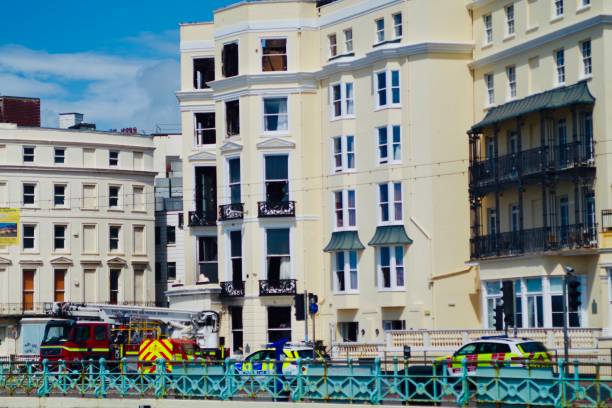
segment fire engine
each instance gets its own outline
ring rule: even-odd
[[[227,351],[219,346],[219,314],[213,311],[180,310],[164,308],[98,304],[55,303],[46,313],[53,318],[47,322],[40,348],[40,358],[53,362],[61,360],[68,361],[97,359],[118,360],[125,359],[132,363],[139,361],[139,369],[146,372],[154,369],[153,361],[163,358],[169,362],[168,366],[170,371],[173,363],[200,358],[215,360],[224,358]]]

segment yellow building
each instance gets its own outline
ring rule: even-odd
[[[471,258],[479,266],[482,285],[482,315],[485,328],[493,326],[493,309],[500,296],[500,280],[511,280],[515,283],[518,325],[525,328],[560,327],[563,322],[562,278],[565,266],[573,268],[581,281],[582,305],[568,316],[571,327],[610,328],[610,253],[611,203],[610,109],[607,104],[612,96],[609,75],[612,62],[612,2],[604,0],[521,0],[517,1],[474,1],[470,4],[475,45],[474,60],[470,65],[474,76],[474,123],[469,129],[470,151],[470,200],[472,212]]]
[[[239,3],[216,11],[213,22],[181,25],[181,90],[176,93],[181,107],[184,140],[185,282],[176,282],[168,293],[172,306],[195,305],[221,310],[225,343],[235,349],[252,349],[280,337],[303,340],[305,323],[294,320],[293,296],[306,290],[319,296],[315,336],[328,344],[334,341],[384,342],[387,329],[477,327],[480,307],[479,285],[475,268],[464,263],[469,259],[468,140],[459,134],[473,122],[473,84],[469,66],[473,50],[470,13],[462,1],[434,0],[346,0],[331,2],[277,0]]]

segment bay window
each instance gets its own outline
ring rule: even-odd
[[[264,132],[283,132],[288,131],[288,117],[287,104],[288,102],[287,97],[278,97],[273,98],[263,98],[264,110]]]
[[[334,282],[333,288],[335,292],[358,292],[358,258],[357,251],[341,251],[334,254],[334,276],[333,280]]]
[[[403,217],[402,189],[401,182],[394,182],[390,183],[379,184],[379,219],[381,223],[401,222]]]
[[[401,101],[400,74],[400,70],[391,70],[387,71],[375,72],[376,103],[376,107],[379,108],[389,106],[399,105]]]
[[[342,190],[334,192],[335,224],[335,229],[342,229],[356,226],[356,209],[355,190]]]
[[[393,163],[391,164],[401,163],[401,129],[399,125],[394,125],[386,127],[381,127],[377,129],[378,159],[379,164]]]
[[[287,40],[284,38],[279,38],[275,39],[261,39],[262,59],[262,71],[266,72],[269,71],[287,71]]]
[[[345,136],[340,136],[332,138],[333,150],[333,156],[332,165],[335,173],[352,170],[355,169],[355,159],[354,136],[350,135]]]
[[[343,83],[332,84],[330,87],[330,94],[331,116],[332,118],[347,117],[351,117],[355,114],[354,107],[354,90],[352,81],[351,82]]]
[[[382,246],[378,248],[378,285],[379,289],[401,289],[405,287],[404,276],[404,246]]]

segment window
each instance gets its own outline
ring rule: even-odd
[[[284,338],[291,341],[291,313],[292,307],[268,307],[268,342],[272,343]]]
[[[24,183],[23,186],[23,205],[26,206],[34,206],[36,203],[36,184],[34,183]]]
[[[356,251],[341,251],[334,254],[334,285],[333,287],[336,292],[354,292],[358,291],[358,256]]]
[[[403,217],[402,210],[403,212],[402,193],[401,182],[394,182],[386,184],[379,184],[379,197],[380,219],[380,223],[386,223],[402,221]],[[391,192],[392,196],[389,196]]]
[[[336,118],[344,116],[354,116],[354,96],[353,85],[352,81],[347,83],[339,83],[331,85],[330,90],[332,111],[331,112],[332,118]]]
[[[110,269],[110,273],[109,296],[109,304],[118,304],[119,296],[119,282],[121,273],[121,269]]]
[[[83,192],[82,205],[83,209],[96,209],[98,204],[97,190],[97,186],[93,184],[83,184]]]
[[[282,97],[278,98],[263,98],[264,110],[264,132],[284,132],[288,131],[288,113],[287,109],[288,99],[287,97]]]
[[[562,49],[554,52],[556,73],[556,84],[561,85],[565,84],[565,65],[564,50]]]
[[[376,93],[377,97],[376,104],[377,108],[388,106],[389,100],[391,105],[399,105],[401,101],[400,100],[401,95],[400,88],[400,70],[391,70],[389,71],[383,71],[375,73]]]
[[[110,151],[109,152],[109,166],[112,167],[117,167],[119,163],[119,151],[112,150]]]
[[[133,152],[133,169],[136,170],[144,170],[144,157],[143,152]]]
[[[582,61],[582,73],[583,77],[588,77],[592,75],[592,61],[591,40],[586,40],[580,43]]]
[[[54,206],[57,207],[65,207],[67,206],[66,199],[66,192],[67,186],[64,184],[55,184],[54,187]]]
[[[391,125],[393,126],[383,127],[377,129],[378,159],[379,164],[392,163],[401,163],[401,129],[399,125]],[[390,133],[392,137],[388,137]]]
[[[493,105],[495,103],[494,86],[494,79],[493,74],[486,74],[484,75],[484,79],[486,90],[486,105],[489,106]]]
[[[343,342],[357,342],[358,340],[359,326],[359,322],[338,322],[338,331]]]
[[[356,209],[355,190],[342,190],[334,192],[334,203],[336,223],[335,224],[336,229],[343,229],[349,227],[356,227]]]
[[[239,100],[234,100],[232,101],[228,101],[225,103],[226,113],[226,133],[227,137],[237,135],[240,133],[240,119]]]
[[[333,163],[332,165],[335,173],[346,171],[354,170],[355,166],[354,136],[349,135],[347,136],[340,136],[332,138],[333,150]]]
[[[554,16],[558,17],[563,16],[564,12],[564,0],[553,0],[553,10]]]
[[[29,311],[34,310],[35,290],[35,279],[36,269],[24,269],[22,279],[22,306],[24,311]]]
[[[65,148],[54,147],[54,163],[57,164],[64,164],[65,162]]]
[[[159,226],[155,226],[154,233],[154,239],[155,245],[160,245],[161,243],[161,227]]]
[[[329,47],[329,54],[330,58],[336,57],[338,53],[337,50],[337,37],[335,33],[333,34],[328,35]]]
[[[552,327],[563,327],[563,277],[551,277],[550,280],[551,306],[552,322]],[[581,311],[571,311],[567,310],[568,320],[568,327],[581,327],[580,320]]]
[[[393,15],[394,33],[395,38],[401,38],[403,34],[402,19],[402,13],[398,13]]]
[[[176,227],[174,226],[168,226],[170,225],[166,226],[166,244],[171,245],[177,244],[176,243]]]
[[[194,89],[204,89],[209,88],[206,82],[214,81],[215,77],[214,66],[214,58],[195,58],[193,61],[193,85]]]
[[[176,278],[176,262],[168,262],[167,265],[167,280],[175,280]]]
[[[142,255],[146,253],[145,227],[142,225],[134,225],[133,228],[133,253],[136,254]]]
[[[82,239],[82,243],[83,253],[97,253],[97,242],[98,238],[97,233],[97,224],[84,224],[83,226]]]
[[[66,238],[67,226],[65,225],[54,225],[54,251],[61,251],[67,249],[66,242]]]
[[[517,94],[516,71],[516,70],[515,66],[508,66],[506,69],[507,78],[508,84],[508,99],[512,99],[516,98]]]
[[[222,51],[221,57],[222,61],[222,75],[227,78],[228,77],[232,77],[238,75],[239,71],[239,62],[238,43],[229,43],[224,45]]]
[[[196,146],[216,144],[215,112],[206,112],[204,113],[194,113],[195,123],[195,142]]]
[[[121,226],[114,225],[110,225],[112,226],[109,226],[109,249],[111,252],[114,251],[119,251],[120,249],[120,242]]]
[[[31,146],[23,146],[23,162],[26,163],[34,163],[35,159],[35,147]]]
[[[265,177],[266,199],[267,203],[275,204],[287,202],[289,198],[288,159],[288,155],[270,155],[265,157]]]
[[[267,264],[266,273],[267,271],[266,279],[270,281],[278,281],[282,279],[291,279],[290,252],[290,232],[289,228],[284,228],[280,229],[266,229],[266,250]]]
[[[94,340],[99,341],[101,341],[108,340],[109,336],[107,326],[97,325],[95,326],[94,327]]]
[[[591,0],[581,0],[581,7],[586,7],[590,6],[591,2]]]
[[[237,230],[238,231],[231,231],[229,235],[230,239],[230,252],[231,274],[231,278],[233,282],[242,282],[243,278],[242,271],[242,235],[241,231]]]
[[[54,269],[54,302],[65,302],[65,276],[68,270],[64,269]]]
[[[406,328],[406,324],[405,320],[383,320],[382,323],[383,331],[400,330],[405,330]]]
[[[228,160],[229,174],[229,186],[231,203],[236,204],[241,203],[241,181],[240,162],[240,158],[232,158]]]
[[[287,71],[287,52],[286,39],[283,38],[279,39],[261,39],[262,57],[262,71]]]
[[[121,186],[109,186],[109,188],[108,205],[109,209],[119,209],[121,204],[120,199]]]
[[[203,282],[218,283],[218,242],[216,236],[204,236],[202,237],[198,237],[198,251],[199,273],[199,282]]]
[[[36,250],[36,232],[37,226],[34,224],[24,224],[22,227],[22,245],[24,250]]]
[[[512,4],[505,8],[506,26],[506,36],[511,36],[515,34],[515,28],[514,9],[514,5]]]
[[[484,44],[487,45],[492,43],[493,41],[492,14],[487,14],[489,15],[483,15],[484,38]]]
[[[231,318],[232,344],[232,351],[235,352],[242,353],[243,349],[243,308],[240,306],[230,306],[229,310]]]
[[[136,211],[145,211],[145,200],[144,187],[142,186],[133,186],[132,188],[133,198],[132,196],[133,206],[133,210]]]
[[[382,18],[380,19],[375,20],[376,36],[376,43],[380,43],[385,41],[384,19]]]
[[[353,35],[352,28],[350,28],[343,31],[344,34],[345,50],[346,53],[350,53],[353,52]]]
[[[379,273],[379,288],[384,289],[396,289],[404,287],[404,248],[401,246],[383,246],[378,249],[379,255],[379,263],[378,267]]]

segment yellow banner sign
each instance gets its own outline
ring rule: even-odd
[[[0,246],[17,245],[19,242],[19,230],[20,210],[16,208],[0,208]]]

